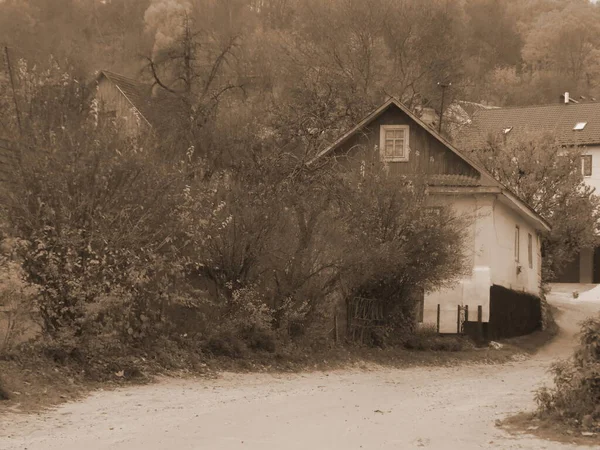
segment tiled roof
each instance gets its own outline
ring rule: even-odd
[[[436,186],[459,187],[466,186],[470,187],[475,186],[481,186],[481,182],[480,178],[472,177],[464,175],[440,174],[433,175],[427,175],[427,184],[431,186]]]
[[[581,145],[600,144],[600,103],[585,103],[571,104],[557,103],[548,105],[489,109],[481,109],[475,112],[470,126],[463,128],[462,133],[458,136],[458,140],[464,147],[473,148],[479,148],[485,145],[490,136],[502,136],[503,130],[513,127],[506,136],[510,138],[530,133],[546,132],[553,134],[559,144],[566,145]],[[582,130],[573,130],[576,124],[582,122],[588,122]]]
[[[460,100],[456,103],[467,113],[470,118],[477,112],[483,110],[498,109],[498,107],[486,105],[479,103],[468,101]]]
[[[135,80],[106,70],[102,70],[101,74],[114,83],[123,94],[129,101],[150,124],[152,116],[151,97],[151,87]]]

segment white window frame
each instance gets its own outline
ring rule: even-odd
[[[408,125],[380,125],[380,152],[381,160],[387,162],[405,162],[409,161],[409,137],[410,133]],[[385,151],[386,131],[397,131],[399,130],[404,130],[403,149],[403,156],[385,156]]]
[[[528,233],[528,260],[529,268],[533,268],[533,237],[531,233]]]
[[[514,254],[515,260],[518,264],[520,261],[520,228],[517,224],[515,227],[514,246]]]
[[[583,176],[587,178],[592,176],[593,172],[593,155],[589,154],[584,154],[582,155],[581,156],[581,172]],[[590,174],[588,175],[585,174],[585,161],[587,157],[589,157],[590,165],[589,164]]]

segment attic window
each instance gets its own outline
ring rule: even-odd
[[[409,160],[409,127],[406,125],[382,125],[380,128],[380,151],[382,161],[393,162],[405,162]]]
[[[583,130],[587,124],[587,122],[579,122],[574,126],[573,130]]]
[[[512,125],[511,127],[507,127],[502,130],[503,134],[506,135],[513,129]]]

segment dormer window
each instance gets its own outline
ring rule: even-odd
[[[587,122],[579,122],[574,126],[573,130],[583,130],[587,124]]]
[[[406,162],[409,158],[409,125],[382,125],[380,128],[380,152],[382,161],[391,162]]]

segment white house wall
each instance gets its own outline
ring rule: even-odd
[[[503,203],[497,200],[494,207],[494,229],[496,234],[494,238],[494,256],[492,260],[492,283],[498,285],[515,290],[525,291],[534,295],[539,295],[541,272],[541,243],[534,228],[520,215]],[[515,261],[515,228],[518,224],[520,232],[519,262]],[[528,234],[532,234],[533,242],[533,263],[530,269],[528,261]]]
[[[468,305],[470,313],[476,315],[478,305],[482,306],[483,320],[487,321],[489,317],[489,291],[491,284],[491,274],[488,259],[490,254],[485,243],[486,227],[491,210],[479,205],[477,197],[473,195],[453,196],[441,195],[433,198],[431,202],[432,206],[452,204],[453,209],[457,216],[470,218],[470,223],[466,231],[464,251],[468,261],[468,265],[465,275],[454,286],[430,292],[425,293],[423,322],[427,324],[437,324],[437,313],[438,303],[440,307],[440,333],[457,333],[458,306]]]
[[[584,177],[584,182],[588,185],[596,189],[596,194],[600,196],[600,146],[590,146],[584,148],[582,152],[583,155],[592,155],[592,174],[588,177]]]
[[[480,195],[446,196],[442,195],[432,199],[432,204],[446,205],[451,203],[456,214],[471,217],[472,222],[467,231],[465,251],[470,260],[466,275],[452,287],[425,293],[423,323],[428,324],[436,324],[438,303],[440,307],[440,333],[455,333],[457,329],[458,306],[468,305],[470,321],[477,320],[478,305],[482,310],[482,321],[489,322],[490,306],[490,287],[494,284],[517,290],[524,290],[535,295],[539,295],[540,267],[541,258],[539,241],[533,227],[518,214],[499,200],[497,195],[491,194]],[[520,263],[515,262],[514,249],[516,224],[520,230]],[[527,239],[528,232],[533,235],[533,267],[529,269]],[[517,275],[517,265],[521,265],[521,271]]]

